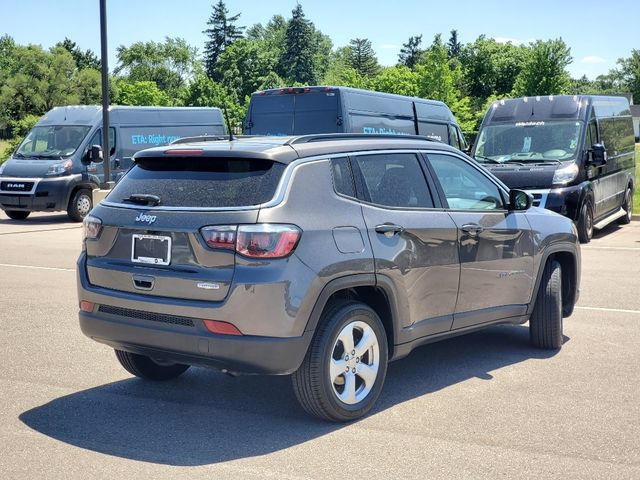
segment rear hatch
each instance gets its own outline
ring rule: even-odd
[[[185,157],[170,156],[165,158],[141,157],[104,201],[93,210],[89,221],[102,222],[97,239],[86,241],[88,278],[92,285],[109,289],[160,297],[191,300],[222,301],[226,296],[233,279],[235,264],[235,245],[232,240],[238,225],[256,224],[260,205],[273,198],[285,165],[270,160],[243,158]]]

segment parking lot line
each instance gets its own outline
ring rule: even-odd
[[[640,310],[618,309],[612,308],[598,307],[594,307],[576,306],[575,309],[584,310],[597,311],[610,312],[621,313],[625,313],[640,314]]]
[[[25,268],[28,269],[51,270],[54,271],[63,271],[74,272],[77,270],[68,268],[48,267],[38,266],[24,265],[10,264],[0,263],[0,267]]]
[[[627,247],[605,246],[582,246],[581,249],[586,250],[592,250],[590,249],[599,250],[608,250],[629,251],[640,251],[640,247]]]

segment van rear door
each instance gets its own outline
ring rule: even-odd
[[[339,111],[339,91],[332,89],[315,89],[306,87],[268,91],[252,95],[247,121],[243,133],[253,135],[273,135],[277,136],[309,134],[314,133],[334,133],[342,131],[342,124]]]

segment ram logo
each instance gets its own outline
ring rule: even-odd
[[[25,184],[23,183],[7,183],[7,188],[10,189],[25,189]]]
[[[141,213],[135,218],[136,223],[137,222],[142,222],[146,223],[150,225],[155,222],[157,217],[154,215],[149,215]]]

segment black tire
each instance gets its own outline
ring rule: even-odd
[[[589,243],[593,235],[593,206],[591,200],[587,199],[583,204],[581,209],[580,214],[577,225],[578,235],[580,243]]]
[[[535,347],[545,349],[560,349],[563,343],[562,287],[561,270],[561,266],[559,262],[555,261],[549,261],[545,266],[540,286],[537,295],[534,308],[530,320],[530,338],[531,342]]]
[[[5,214],[11,219],[16,220],[24,220],[29,216],[31,212],[27,211],[26,211],[5,210]]]
[[[313,339],[301,366],[292,376],[293,389],[298,400],[306,412],[320,419],[339,422],[351,421],[366,415],[373,406],[381,393],[386,375],[388,359],[388,349],[385,329],[378,315],[369,307],[363,303],[352,301],[337,301],[326,306]],[[338,337],[342,330],[354,322],[364,322],[375,334],[378,350],[378,369],[369,391],[361,400],[351,404],[343,402],[336,391],[336,383],[330,379],[330,364],[336,353]],[[354,387],[364,393],[365,382],[362,377],[357,377],[354,369]],[[368,353],[359,357],[352,356],[350,360],[365,363],[374,363]],[[356,339],[354,348],[358,347],[360,339]],[[345,390],[347,385],[346,377],[343,373]],[[360,386],[358,386],[356,377],[360,379]],[[342,357],[337,360],[342,362]]]
[[[92,192],[88,189],[78,189],[71,197],[67,210],[68,215],[70,219],[80,223],[93,207],[92,196]]]
[[[162,364],[158,363],[151,358],[146,356],[123,351],[115,349],[115,354],[120,363],[127,371],[133,375],[147,380],[162,381],[174,379],[186,371],[190,365],[178,364]]]
[[[630,223],[632,219],[633,211],[633,191],[630,185],[625,192],[625,198],[624,202],[622,206],[626,213],[626,215],[617,220],[620,225],[625,225]]]

